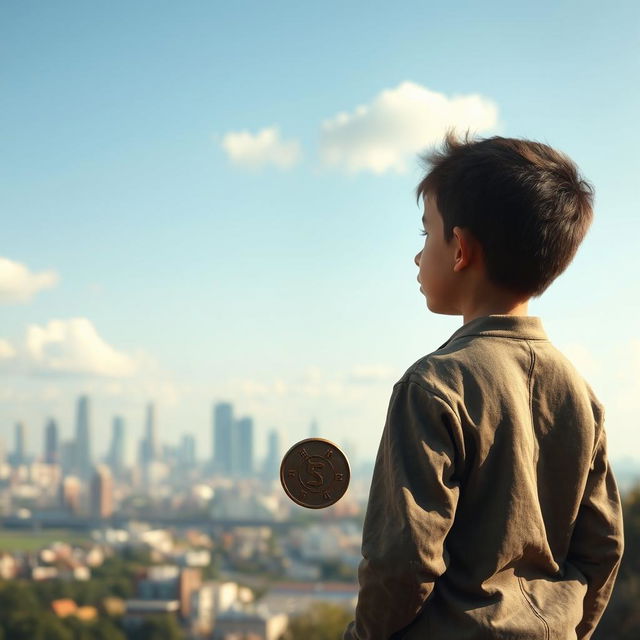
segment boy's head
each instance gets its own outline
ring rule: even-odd
[[[593,187],[579,176],[577,167],[568,156],[544,144],[527,140],[499,137],[470,141],[468,131],[463,141],[457,139],[452,129],[445,136],[443,149],[426,154],[421,159],[431,168],[416,189],[416,197],[424,199],[427,235],[424,248],[414,259],[420,270],[419,280],[431,311],[456,315],[462,313],[468,298],[486,296],[503,301],[522,302],[541,295],[571,262],[593,219]],[[472,301],[479,308],[483,308],[483,299]]]

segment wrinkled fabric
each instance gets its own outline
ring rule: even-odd
[[[591,388],[566,357],[549,340],[539,317],[496,314],[475,318],[458,329],[444,344],[412,365],[393,388],[374,468],[363,531],[362,558],[357,572],[360,588],[355,617],[344,632],[342,640],[586,640],[591,637],[609,600],[623,553],[623,523],[619,492],[607,455],[604,409]]]

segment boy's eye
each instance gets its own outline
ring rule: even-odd
[[[426,230],[420,229],[419,230],[420,234],[424,236],[428,236],[428,232],[424,231]]]

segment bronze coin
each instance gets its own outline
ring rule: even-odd
[[[309,438],[298,442],[290,448],[283,458],[280,469],[281,483],[287,495],[296,503],[304,507],[315,509],[325,508],[337,502],[346,492],[350,479],[350,470],[348,461],[344,453],[331,441],[320,438]]]

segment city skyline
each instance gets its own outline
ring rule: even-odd
[[[174,446],[186,457],[201,463],[211,463],[214,471],[221,461],[229,460],[229,466],[218,467],[217,471],[246,477],[256,471],[256,463],[268,460],[273,464],[274,451],[281,448],[281,433],[274,426],[268,430],[261,457],[255,455],[257,438],[253,428],[253,417],[244,415],[238,418],[233,417],[233,404],[228,402],[213,402],[212,443],[215,442],[216,427],[221,427],[216,421],[216,409],[229,410],[230,421],[227,426],[238,441],[233,444],[223,439],[211,454],[196,455],[197,450],[203,452],[205,448],[198,448],[194,434],[184,431],[176,435],[176,440],[171,443],[158,438],[155,420],[155,406],[153,402],[145,403],[145,416],[143,436],[137,439],[132,435],[127,436],[124,418],[118,414],[113,416],[110,439],[106,448],[96,455],[88,454],[92,440],[90,408],[90,397],[83,395],[77,398],[77,420],[75,426],[76,439],[62,441],[56,418],[50,416],[45,420],[41,438],[35,438],[36,446],[27,435],[28,429],[24,421],[17,421],[14,425],[13,441],[0,438],[3,446],[0,450],[11,464],[16,465],[39,461],[51,464],[62,463],[62,445],[73,443],[74,451],[69,462],[69,475],[77,475],[86,480],[92,472],[86,475],[86,466],[78,466],[79,455],[76,450],[79,432],[83,443],[80,448],[84,451],[83,461],[94,466],[105,462],[117,476],[122,465],[145,464],[162,458],[161,446]],[[317,437],[317,421],[311,420],[308,437]],[[149,447],[150,434],[155,444]],[[241,457],[238,452],[247,454]]]

